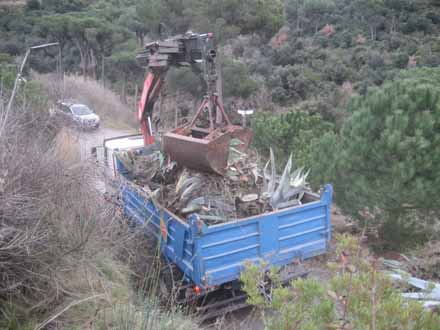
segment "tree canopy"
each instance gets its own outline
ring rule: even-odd
[[[417,234],[427,229],[424,224],[435,219],[434,213],[440,214],[440,210],[436,196],[440,196],[440,177],[438,173],[440,165],[440,69],[439,68],[406,70],[393,81],[385,83],[381,88],[372,89],[365,96],[354,98],[347,107],[352,114],[342,129],[340,138],[329,136],[325,137],[332,143],[322,140],[321,145],[316,151],[318,156],[322,151],[338,156],[329,157],[335,164],[330,170],[325,168],[327,164],[323,158],[316,166],[329,176],[325,179],[330,179],[335,182],[337,201],[345,210],[359,218],[359,212],[368,208],[368,212],[375,215],[377,221],[381,222],[385,230],[382,234],[396,243],[401,239],[410,236],[414,239],[421,238]]]

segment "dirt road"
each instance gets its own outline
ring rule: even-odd
[[[102,127],[98,129],[93,131],[78,131],[77,135],[80,148],[81,160],[83,161],[88,160],[91,156],[91,151],[92,147],[102,146],[104,139],[125,135],[132,134],[136,134],[135,130],[130,131],[128,130],[117,129],[111,128]]]

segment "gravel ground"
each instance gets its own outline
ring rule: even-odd
[[[125,135],[131,134],[135,134],[137,131],[132,131],[110,128],[101,127],[99,129],[91,131],[77,131],[78,137],[81,153],[81,157],[82,161],[87,160],[91,157],[91,148],[93,147],[102,146],[104,139]]]

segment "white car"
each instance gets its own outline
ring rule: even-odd
[[[83,104],[71,102],[64,101],[59,103],[59,108],[61,113],[71,121],[75,124],[82,128],[91,128],[95,129],[99,128],[100,124],[100,120],[99,116],[92,111],[89,107]]]

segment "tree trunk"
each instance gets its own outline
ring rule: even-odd
[[[135,90],[134,103],[134,107],[133,105],[134,112],[137,112],[138,110],[138,86],[139,85],[135,84]]]
[[[97,81],[97,62],[93,49],[90,49],[89,55],[90,53],[90,59],[89,64],[91,71],[91,75],[95,81],[96,79]]]
[[[87,70],[86,71],[87,65],[87,55],[88,51],[85,46],[83,46],[79,40],[75,39],[73,39],[73,42],[77,48],[80,54],[80,58],[81,62],[80,65],[82,72],[83,77],[84,79],[86,78]]]
[[[145,33],[141,32],[140,35],[139,41],[139,45],[141,48],[144,47],[145,37]]]
[[[101,73],[102,87],[105,88],[105,59],[104,55],[102,55],[101,64]]]
[[[81,68],[83,77],[85,80],[87,73],[87,56],[84,55],[84,51],[80,48],[79,49],[81,61]]]
[[[125,75],[122,82],[121,93],[121,101],[125,104],[127,104],[126,93],[126,79]]]

